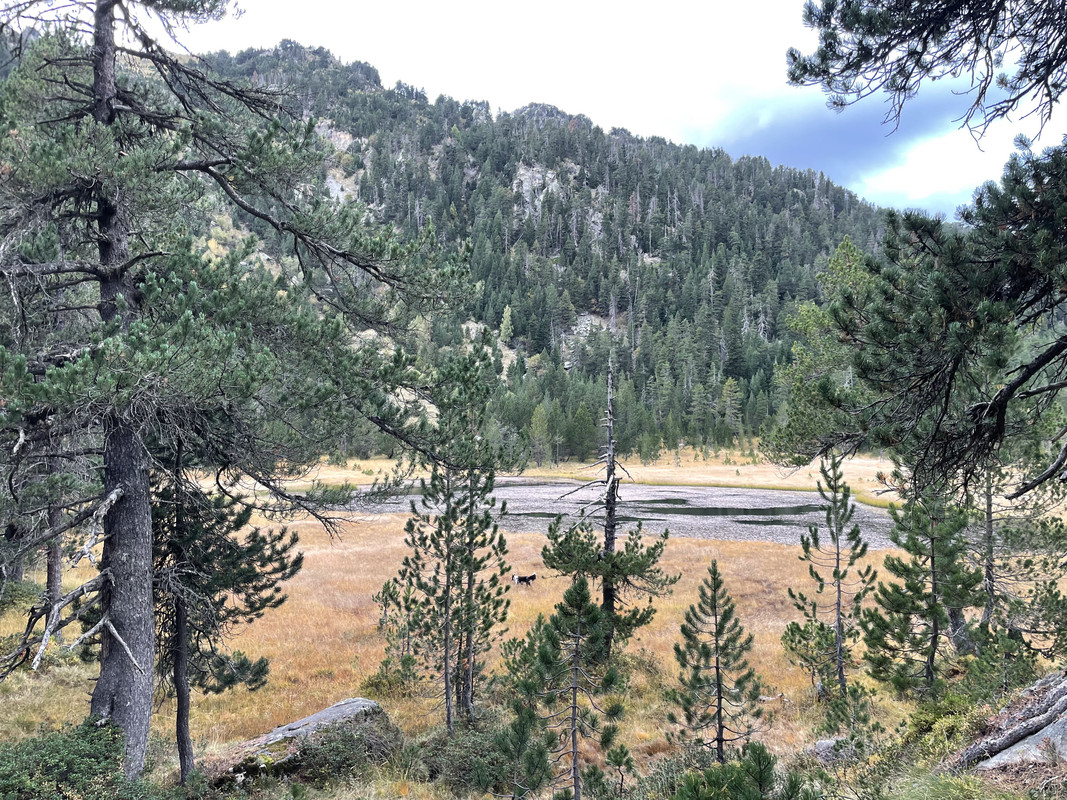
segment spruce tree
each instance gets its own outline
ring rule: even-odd
[[[683,642],[674,644],[674,652],[679,668],[679,686],[668,691],[668,699],[679,708],[680,716],[672,711],[667,719],[679,728],[675,735],[679,740],[714,749],[717,760],[722,764],[726,759],[727,745],[748,740],[755,731],[762,717],[762,709],[759,705],[760,682],[745,655],[752,650],[753,636],[746,634],[736,615],[735,605],[726,588],[716,561],[712,560],[707,576],[698,588],[699,600],[687,609],[680,631]]]

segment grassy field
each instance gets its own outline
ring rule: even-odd
[[[721,451],[706,458],[698,451],[682,450],[677,455],[670,453],[661,456],[657,461],[645,464],[635,459],[625,462],[626,470],[636,483],[657,485],[710,486],[816,491],[819,472],[817,464],[795,469],[787,469],[738,451]],[[883,507],[897,500],[896,494],[887,490],[879,477],[892,469],[890,462],[872,457],[858,456],[847,461],[843,467],[845,478],[849,483],[856,499],[867,504]],[[386,475],[394,468],[394,462],[383,459],[352,460],[346,465],[324,464],[299,485],[309,485],[312,480],[319,480],[327,484],[337,484],[346,480],[356,484],[368,484],[377,477]],[[588,480],[596,475],[595,467],[574,462],[561,462],[558,466],[547,463],[540,468],[531,463],[523,473],[525,477]]]
[[[300,533],[305,568],[288,586],[289,601],[237,635],[231,647],[271,659],[271,681],[256,693],[239,690],[219,696],[195,698],[191,724],[200,752],[210,756],[232,742],[251,737],[360,693],[363,681],[377,670],[385,643],[376,629],[378,611],[370,596],[398,569],[403,555],[403,514],[350,519],[333,539],[317,524],[302,520],[290,525]],[[783,693],[784,700],[768,703],[776,718],[763,737],[777,752],[789,752],[811,741],[812,704],[807,678],[785,660],[779,641],[782,629],[796,615],[786,594],[787,587],[806,585],[806,566],[798,560],[799,546],[674,538],[667,545],[664,568],[682,576],[672,595],[659,601],[656,619],[627,649],[644,667],[634,679],[624,738],[640,758],[664,751],[665,712],[661,689],[676,677],[672,651],[685,608],[696,599],[696,589],[712,559],[717,559],[744,625],[756,638],[751,660],[768,684],[765,694]],[[54,664],[39,674],[19,673],[0,685],[0,739],[18,738],[83,718],[94,669],[57,655]],[[766,465],[742,464],[736,456],[716,461],[692,460],[629,468],[636,480],[667,484],[677,483],[814,488],[817,470],[783,474]],[[539,613],[549,613],[564,589],[563,580],[546,575],[539,559],[543,536],[516,532],[508,536],[511,561],[517,573],[538,572],[536,584],[511,590],[510,635],[521,636]],[[442,715],[434,698],[382,700],[391,717],[409,734],[417,734],[438,723]],[[849,464],[846,473],[860,494],[874,491],[879,463],[860,459]],[[348,468],[324,467],[319,478],[329,482],[370,478],[364,473],[388,467],[384,462],[365,462]],[[164,703],[156,713],[155,728],[161,740],[169,739],[173,709]],[[589,473],[570,466],[557,470],[534,470],[534,475],[587,477]],[[0,621],[0,636],[17,631],[22,621],[12,615]]]

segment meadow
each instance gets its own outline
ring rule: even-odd
[[[298,520],[288,524],[299,533],[306,565],[286,588],[289,600],[234,636],[231,648],[271,659],[269,684],[254,693],[241,689],[221,695],[194,697],[191,726],[200,755],[210,760],[232,744],[312,713],[344,698],[363,695],[363,682],[377,671],[386,643],[377,629],[379,610],[370,597],[397,571],[404,554],[404,514],[351,515],[332,537],[315,521]],[[782,697],[767,701],[774,720],[760,737],[779,753],[791,752],[809,743],[816,713],[808,677],[787,661],[779,640],[785,625],[797,616],[785,590],[791,586],[805,587],[809,579],[797,545],[671,538],[662,563],[667,571],[682,575],[672,594],[657,601],[657,617],[626,647],[632,674],[623,738],[642,762],[665,750],[666,708],[661,691],[677,676],[672,651],[684,613],[713,559],[717,559],[743,624],[756,640],[750,661],[766,683],[764,695]],[[94,668],[54,648],[46,666],[39,673],[19,672],[0,685],[0,740],[12,740],[81,720],[86,711]],[[695,454],[627,467],[635,480],[653,483],[815,489],[817,468],[787,473],[736,453],[707,461]],[[549,614],[565,588],[562,580],[546,573],[540,559],[543,535],[513,532],[507,536],[512,568],[522,574],[539,573],[532,587],[512,587],[508,636],[521,636],[539,613]],[[439,723],[443,714],[435,697],[376,698],[408,736],[418,736]],[[846,474],[857,496],[885,503],[885,497],[877,494],[877,473],[886,467],[874,459],[855,459],[846,466]],[[323,465],[317,477],[327,482],[364,481],[390,465],[383,462],[353,462],[345,466]],[[171,762],[172,707],[162,702],[154,716],[157,756],[164,766]],[[533,476],[589,478],[590,470],[571,464],[527,472]],[[22,620],[12,613],[0,620],[0,636],[20,630]]]

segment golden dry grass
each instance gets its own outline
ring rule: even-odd
[[[361,683],[376,671],[384,653],[384,641],[376,629],[378,610],[370,598],[388,577],[395,575],[404,554],[402,514],[353,518],[333,540],[314,522],[295,522],[305,557],[304,569],[288,586],[289,602],[240,632],[229,645],[253,656],[268,656],[272,662],[269,685],[253,694],[245,690],[195,698],[191,723],[194,738],[205,753],[215,752],[228,743],[246,739],[360,693]],[[623,736],[641,758],[663,752],[666,709],[661,690],[676,678],[672,650],[686,606],[696,600],[696,589],[712,559],[717,559],[746,629],[754,635],[755,647],[750,660],[768,684],[767,695],[782,692],[789,702],[769,704],[776,720],[763,737],[777,752],[793,751],[810,740],[810,727],[815,718],[806,677],[787,663],[778,640],[787,622],[796,616],[785,589],[806,584],[806,567],[797,557],[801,549],[773,544],[674,538],[668,543],[663,562],[664,569],[682,576],[672,595],[657,601],[657,618],[629,645],[628,652],[652,669],[635,674]],[[21,674],[0,686],[0,740],[17,738],[80,719],[86,713],[93,669],[69,664],[50,668],[44,675]],[[655,465],[630,468],[635,479],[658,483],[765,485],[813,489],[817,471],[786,476],[766,465],[707,462],[674,464],[673,458]],[[540,613],[549,614],[564,590],[563,579],[547,576],[539,558],[544,536],[526,533],[508,535],[511,562],[518,573],[538,572],[536,584],[511,590],[510,635],[521,635]],[[382,701],[391,717],[410,735],[438,724],[442,713],[433,698]],[[363,477],[362,470],[388,469],[387,462],[360,462],[359,471],[324,465],[318,479],[333,482]],[[874,486],[874,473],[885,465],[863,460],[849,465],[848,478],[862,486]],[[169,740],[173,710],[165,704],[157,711],[153,729]],[[0,635],[16,631],[22,622],[10,616],[0,621]],[[533,474],[562,475],[564,471],[541,471]]]
[[[756,452],[755,458],[739,451],[723,450],[706,458],[698,450],[684,449],[677,454],[667,452],[654,462],[643,464],[635,458],[626,462],[626,469],[636,483],[656,485],[713,486],[814,491],[820,477],[818,463],[795,469],[786,469],[770,463]],[[846,461],[842,469],[856,500],[883,507],[898,499],[894,493],[885,491],[878,475],[889,473],[893,467],[888,461],[868,456],[857,456]],[[347,481],[359,485],[367,485],[377,477],[388,475],[395,468],[395,462],[385,459],[351,460],[347,465],[323,463],[312,473],[295,484],[300,489],[316,480],[335,485]],[[524,477],[588,480],[596,474],[592,465],[565,460],[557,466],[546,464],[539,468],[531,463],[523,473]]]

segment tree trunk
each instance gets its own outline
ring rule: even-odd
[[[970,655],[976,653],[977,649],[974,641],[968,631],[966,618],[962,608],[948,608],[949,632],[955,650],[962,655]]]
[[[848,697],[845,667],[844,597],[843,593],[842,548],[841,541],[844,534],[844,523],[841,518],[837,500],[832,505],[832,517],[833,535],[835,550],[835,559],[834,580],[836,592],[835,603],[835,659],[838,685],[843,701]],[[837,498],[835,479],[835,492],[833,496]],[[834,470],[835,476],[838,471]]]
[[[59,603],[62,594],[62,544],[63,536],[60,534],[51,538],[47,543],[46,558],[46,596],[49,609]],[[62,525],[62,509],[57,505],[50,505],[47,514],[47,523],[49,530],[56,530]],[[58,459],[50,459],[49,467],[53,474],[58,474],[62,469],[62,465],[58,463]],[[62,634],[57,634],[57,639]]]
[[[581,800],[581,787],[579,763],[578,697],[580,677],[582,671],[580,654],[581,628],[579,623],[574,636],[574,654],[572,662],[571,679],[570,738],[571,774],[574,800]]]
[[[723,693],[724,689],[723,674],[720,657],[721,650],[720,633],[720,617],[717,603],[714,612],[714,637],[713,644],[715,656],[714,661],[715,709],[714,715],[716,736],[715,740],[717,761],[721,764],[725,763],[725,734],[724,701]]]
[[[101,630],[101,672],[91,697],[91,714],[109,720],[123,730],[127,741],[123,769],[128,778],[141,773],[147,748],[152,702],[154,659],[154,640],[152,536],[148,466],[144,443],[138,429],[115,408],[104,420],[104,482],[105,496],[120,488],[123,494],[110,508],[103,520],[105,539],[101,566],[110,573],[110,582],[104,592],[102,611],[108,625]],[[119,321],[124,330],[139,310],[138,292],[126,269],[129,256],[129,218],[121,200],[101,190],[96,199],[98,246],[101,271],[99,310],[103,322]],[[115,0],[97,0],[93,28],[93,118],[106,127],[115,123],[116,83]]]
[[[195,769],[194,755],[189,725],[190,699],[190,688],[188,672],[190,650],[188,613],[185,600],[179,587],[174,597],[174,632],[172,648],[173,678],[176,700],[175,732],[180,766],[180,783],[184,786]],[[183,442],[180,437],[176,440],[173,480],[176,501],[174,511],[176,542],[186,542],[189,536],[185,525],[184,502],[180,489],[184,471],[183,459],[184,453]],[[186,557],[184,552],[179,552],[179,561],[184,562]]]
[[[176,699],[176,737],[180,766],[180,782],[184,787],[195,769],[194,755],[189,724],[190,700],[191,695],[188,674],[189,637],[187,614],[184,600],[180,596],[175,598],[175,633],[173,653],[173,677]]]
[[[983,590],[986,595],[986,603],[982,613],[981,622],[982,626],[988,626],[992,619],[996,606],[995,553],[992,477],[992,470],[987,470],[984,490],[985,498],[984,518],[983,577]]]
[[[24,568],[25,560],[23,556],[20,556],[9,564],[7,570],[7,579],[13,582],[21,582],[24,578]]]
[[[475,567],[475,527],[474,516],[476,512],[475,504],[476,490],[475,484],[476,476],[474,470],[469,470],[467,478],[467,545],[464,551],[466,563],[464,576],[465,580],[463,634],[465,638],[463,643],[462,658],[463,662],[461,694],[461,710],[468,724],[474,723],[474,703],[473,698],[476,649],[475,638],[478,625],[474,594],[476,578]]]
[[[59,602],[62,595],[62,534],[52,538],[47,544],[46,567],[47,574],[46,583],[46,594],[48,606],[52,608]],[[54,530],[62,524],[62,515],[60,509],[56,506],[50,506],[48,512],[48,527]],[[56,638],[61,638],[61,632],[57,632]]]
[[[935,671],[934,667],[940,641],[940,616],[934,609],[930,623],[929,642],[923,672],[926,688],[932,688],[935,681]],[[930,592],[934,604],[941,604],[942,598],[936,554],[936,544],[932,537],[929,542],[930,552],[929,568],[930,572]],[[936,521],[930,523],[934,528],[932,536],[936,536]]]
[[[101,630],[100,675],[92,694],[90,710],[92,715],[111,721],[124,731],[126,737],[125,774],[130,777],[138,775],[143,767],[149,732],[153,687],[154,641],[152,537],[147,458],[141,435],[125,421],[112,417],[106,426],[104,451],[105,495],[121,487],[123,494],[104,517],[105,540],[101,567],[110,573],[110,581],[104,592],[102,611],[109,624]]]
[[[617,598],[615,585],[611,574],[616,546],[618,487],[616,472],[613,418],[612,371],[609,361],[606,422],[607,444],[605,467],[606,492],[605,497],[604,549],[603,556],[606,563],[602,583],[602,608],[607,626],[604,653],[605,659],[610,658],[615,632],[615,626]]]
[[[453,578],[452,574],[451,553],[446,558],[444,573],[445,577],[445,594],[442,618],[443,635],[442,654],[445,707],[446,730],[449,737],[453,736],[455,731],[453,711],[454,705],[453,689],[452,640],[452,629],[453,625],[451,595]]]

